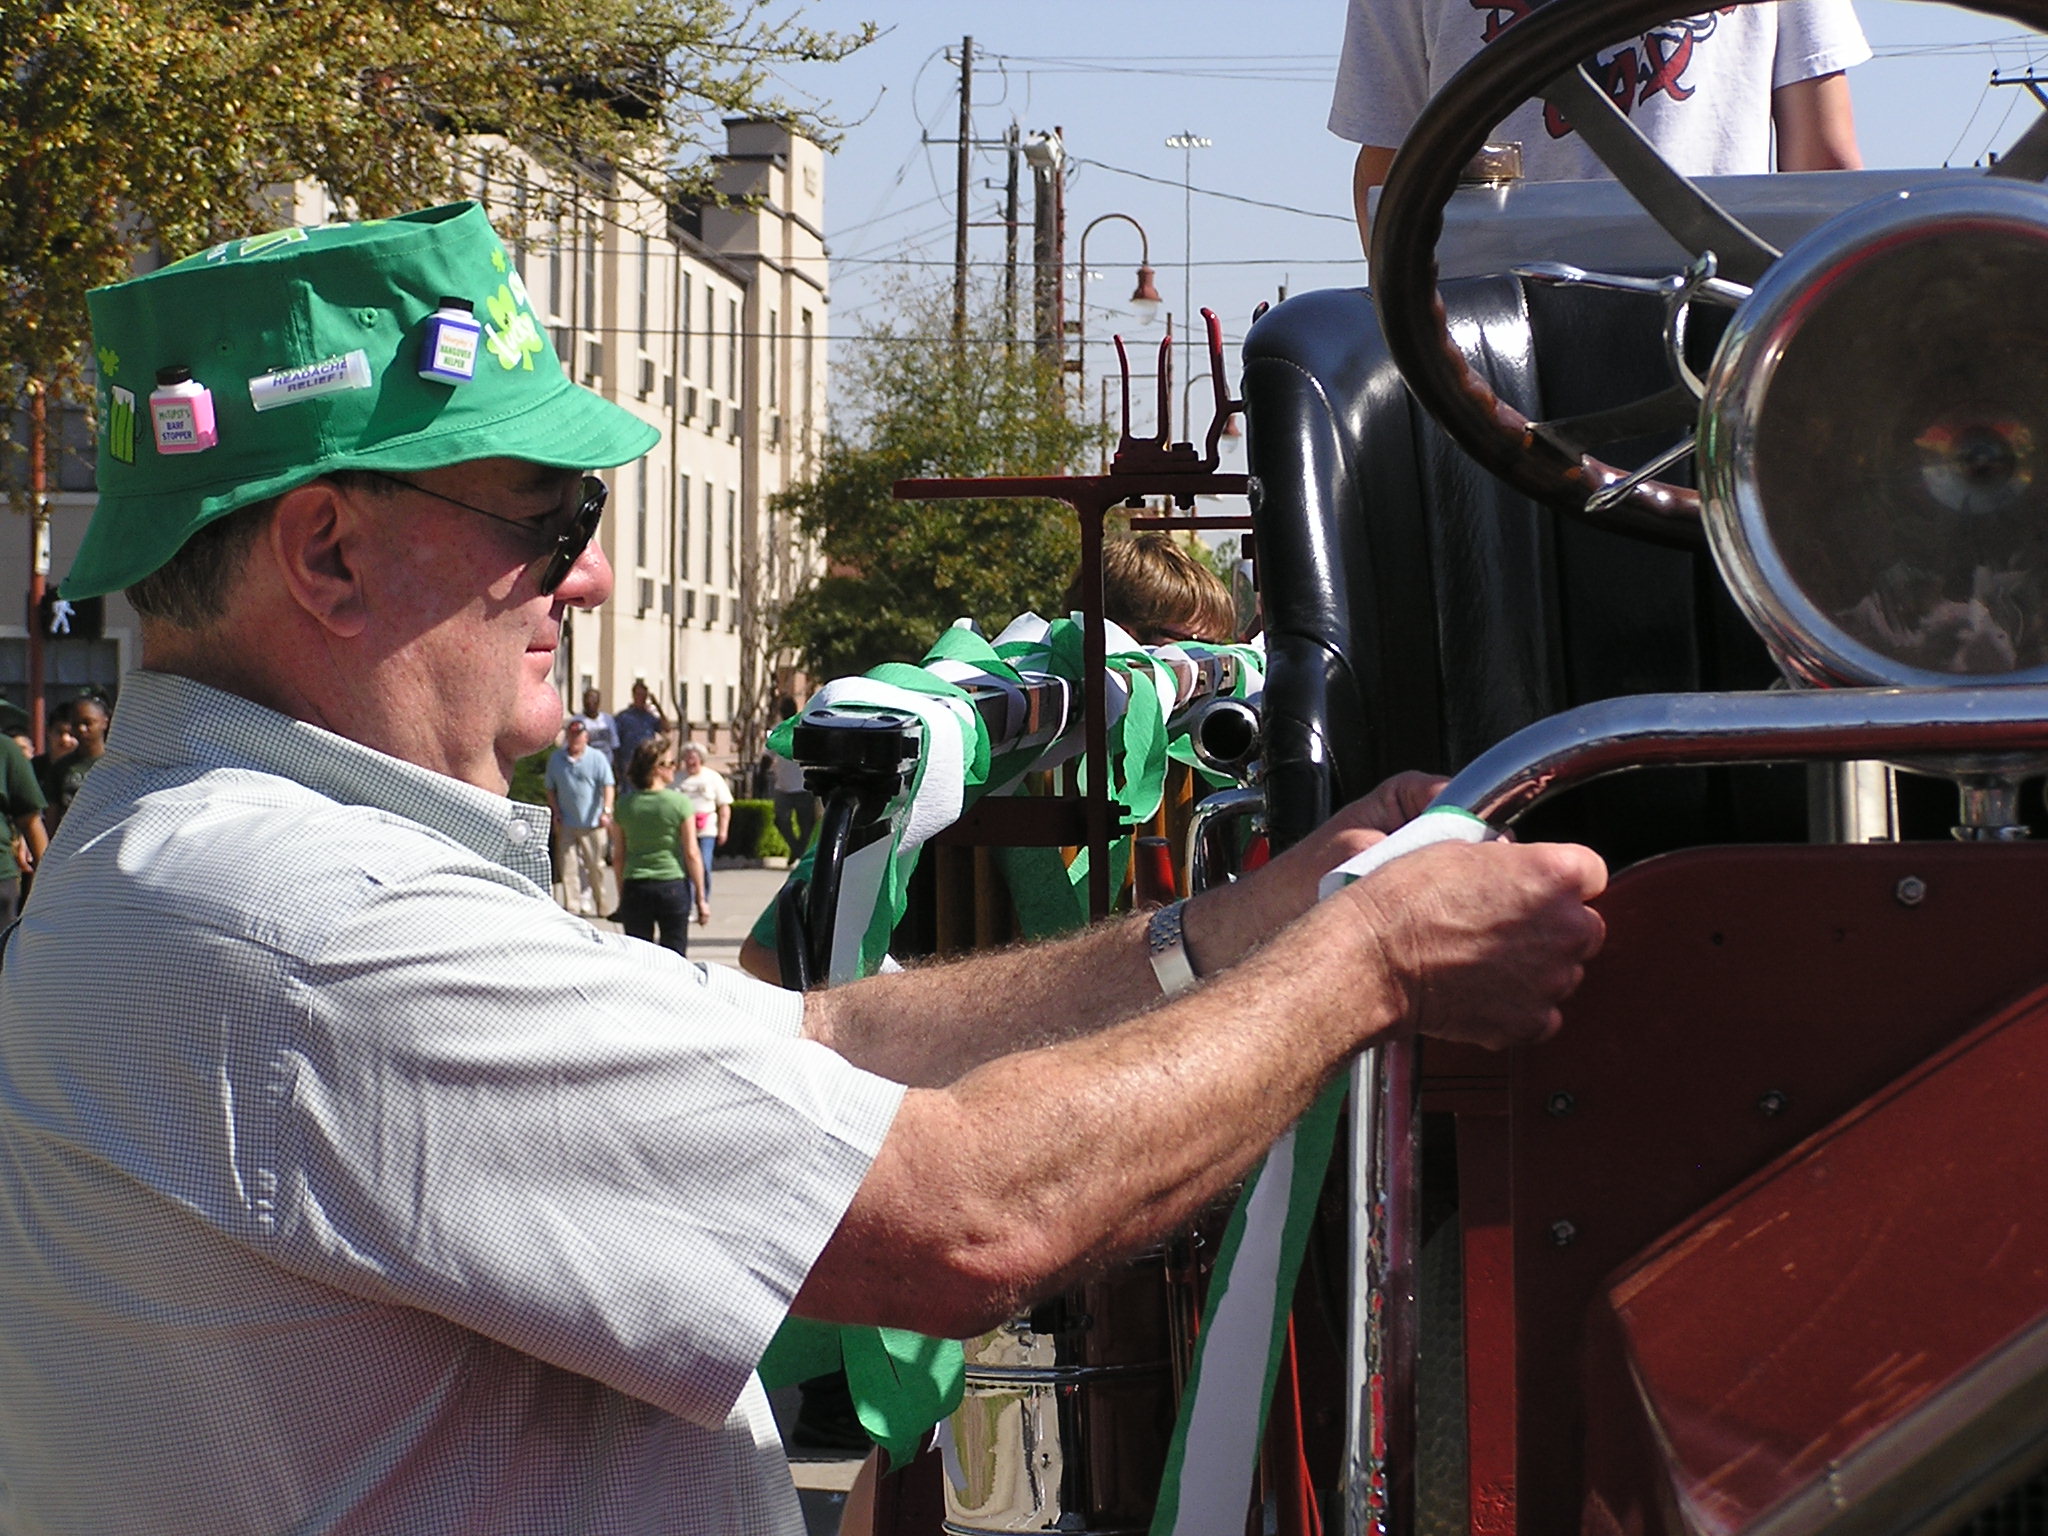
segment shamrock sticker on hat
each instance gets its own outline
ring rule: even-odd
[[[545,343],[531,311],[527,289],[515,270],[485,302],[491,321],[483,326],[484,344],[504,370],[522,366],[528,371],[534,370],[533,357],[544,351]]]

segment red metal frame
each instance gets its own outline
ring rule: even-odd
[[[1121,338],[1115,339],[1123,379],[1122,428],[1116,453],[1107,474],[925,478],[898,480],[892,490],[897,499],[920,500],[1044,497],[1063,501],[1075,510],[1080,523],[1084,670],[1085,752],[1090,771],[1083,806],[1086,845],[1090,848],[1089,896],[1091,916],[1106,916],[1111,906],[1108,852],[1112,836],[1109,801],[1102,573],[1104,526],[1108,511],[1119,503],[1136,508],[1155,495],[1190,510],[1199,496],[1246,495],[1248,475],[1218,473],[1220,437],[1227,419],[1242,410],[1242,401],[1229,398],[1223,382],[1221,325],[1214,313],[1204,308],[1215,410],[1201,455],[1191,444],[1170,442],[1171,333],[1160,346],[1158,433],[1142,440],[1130,432],[1130,370]],[[1010,841],[1015,835],[1001,830],[1007,802],[984,802],[983,823],[994,832],[991,841]],[[1171,526],[1242,526],[1248,519],[1196,519]]]

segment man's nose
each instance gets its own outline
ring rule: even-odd
[[[557,601],[569,606],[589,610],[601,606],[612,594],[615,583],[614,572],[597,541],[594,537],[580,554],[553,594]]]

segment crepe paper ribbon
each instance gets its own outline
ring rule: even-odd
[[[1330,1083],[1307,1112],[1276,1142],[1247,1183],[1231,1215],[1205,1301],[1188,1388],[1182,1397],[1150,1536],[1235,1536],[1243,1527],[1285,1341],[1287,1324],[1306,1241],[1331,1158],[1349,1076]],[[1443,841],[1480,842],[1498,835],[1487,823],[1460,808],[1434,808],[1324,875],[1318,897],[1325,897],[1408,853]]]
[[[1042,678],[1060,678],[1078,712],[1083,664],[1080,626],[1071,619],[1047,621],[1026,613],[991,641],[963,625],[944,631],[919,667],[892,663],[828,684],[811,703],[911,713],[921,721],[919,755],[909,783],[890,806],[886,837],[849,857],[842,879],[828,983],[837,985],[888,967],[888,942],[907,905],[908,888],[924,843],[987,792],[1016,792],[1027,774],[1059,765],[1081,751],[1081,731],[999,754],[966,689],[993,686],[1013,701],[1003,740],[1017,735],[1026,684]],[[892,1330],[822,1324],[789,1317],[761,1362],[761,1378],[771,1386],[798,1381],[844,1366],[860,1422],[896,1465],[903,1463],[960,1399],[964,1368],[960,1344]],[[1161,804],[1168,754],[1186,742],[1169,742],[1167,724],[1178,702],[1174,674],[1124,632],[1110,625],[1106,677],[1110,799],[1126,824],[1150,820]],[[1001,849],[998,855],[1024,930],[1035,938],[1085,924],[1089,849],[1068,863],[1057,849]],[[1250,647],[1214,648],[1239,653],[1246,660],[1240,697],[1263,675],[1262,656]],[[788,720],[770,733],[769,749],[789,757],[797,720]],[[1121,885],[1130,843],[1120,837],[1110,849],[1112,889]],[[753,930],[758,942],[775,945],[772,905]],[[816,854],[806,849],[791,878],[808,882]]]
[[[758,1365],[758,1375],[770,1391],[844,1369],[861,1428],[886,1453],[891,1470],[913,1459],[934,1426],[958,1408],[964,1389],[964,1357],[956,1341],[933,1339],[903,1330],[835,1325],[795,1317],[787,1318]]]

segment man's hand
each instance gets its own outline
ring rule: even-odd
[[[1329,899],[1351,905],[1364,932],[1376,943],[1386,982],[1404,1002],[1405,1025],[1420,1033],[1496,1048],[1549,1037],[1560,1025],[1559,1005],[1581,983],[1584,964],[1600,949],[1606,931],[1601,917],[1584,904],[1606,888],[1606,866],[1592,851],[1574,844],[1439,844],[1395,860]]]

